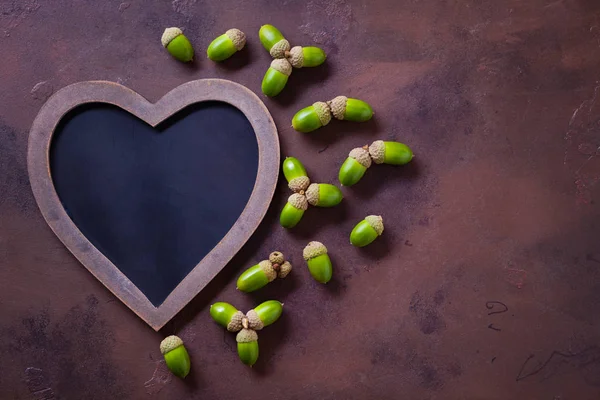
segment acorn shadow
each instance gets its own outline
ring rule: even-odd
[[[223,61],[219,62],[215,62],[217,68],[228,71],[236,71],[241,69],[249,65],[254,59],[254,54],[252,53],[253,45],[247,42],[243,49],[235,53],[229,58]],[[212,62],[211,60],[207,58],[208,62]]]
[[[379,260],[387,256],[390,252],[393,244],[397,244],[394,239],[395,235],[391,232],[386,232],[384,228],[383,234],[377,238],[370,244],[364,247],[358,248],[357,247],[357,251],[361,253],[369,259],[374,261]]]
[[[259,357],[257,362],[252,368],[252,372],[263,376],[267,376],[275,371],[274,362],[278,354],[278,350],[284,343],[284,339],[289,335],[289,325],[288,318],[285,311],[285,306],[281,317],[274,323],[257,332],[259,337]]]
[[[289,229],[289,233],[294,237],[306,240],[314,237],[320,230],[329,225],[338,225],[343,223],[347,218],[348,210],[347,201],[342,200],[342,202],[336,206],[332,207],[314,207],[309,205],[309,207],[304,214],[302,219],[296,227]]]
[[[280,94],[272,98],[273,101],[282,106],[289,106],[297,99],[299,91],[310,91],[310,86],[323,84],[322,83],[330,76],[331,68],[327,62],[316,67],[293,69],[291,74],[285,87]],[[331,99],[321,100],[324,101]]]
[[[338,141],[345,136],[350,136],[358,142],[357,147],[370,144],[377,139],[381,129],[378,120],[375,118],[365,122],[342,121],[332,118],[331,122],[327,125],[309,133],[299,133],[305,137],[307,141],[311,142],[318,148],[320,153],[326,152],[326,150],[320,151],[324,148]],[[359,138],[363,140],[363,144],[358,141]],[[349,153],[352,149],[348,147],[347,152]]]
[[[374,197],[385,186],[390,184],[390,181],[412,185],[418,183],[417,181],[421,174],[422,167],[418,159],[414,158],[412,161],[405,165],[398,166],[382,164],[379,165],[374,163],[368,168],[363,177],[357,184],[349,187],[343,187],[347,190],[352,191],[359,199],[368,199]]]

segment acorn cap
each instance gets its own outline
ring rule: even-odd
[[[308,203],[306,198],[304,195],[297,193],[291,195],[288,199],[288,203],[289,203],[296,208],[300,210],[306,211],[308,207]]]
[[[368,151],[363,148],[355,148],[350,151],[349,156],[349,157],[353,158],[362,165],[367,168],[369,168],[370,167],[372,162],[371,157]]]
[[[264,260],[260,262],[259,261],[259,265],[267,277],[269,282],[273,281],[276,277],[277,276],[277,272],[273,269],[272,264],[269,260]]]
[[[346,105],[348,98],[345,96],[337,96],[329,102],[330,107],[333,115],[336,119],[340,120],[344,120],[344,117],[346,109]]]
[[[160,346],[160,350],[163,355],[173,350],[182,345],[183,345],[183,343],[182,339],[177,336],[173,335],[171,335],[161,341]]]
[[[287,61],[288,60],[284,58],[282,59],[276,59],[271,62],[270,67],[271,68],[276,70],[287,76],[290,76],[292,72],[292,68],[291,64]]]
[[[292,265],[287,260],[280,265],[280,268],[278,272],[278,277],[282,279],[286,277],[291,271],[292,269]]]
[[[327,248],[320,242],[315,241],[311,241],[304,249],[303,252],[303,256],[306,261],[324,254],[327,254]]]
[[[246,35],[241,31],[238,29],[234,28],[227,31],[226,30],[226,35],[230,38],[233,43],[235,47],[238,51],[242,49],[243,49],[246,43]]]
[[[296,68],[301,68],[303,65],[304,59],[302,46],[295,46],[290,49],[288,54],[287,57],[292,66]]]
[[[292,191],[297,192],[301,191],[302,190],[306,190],[310,184],[310,179],[306,176],[300,176],[293,179],[289,182],[288,186]]]
[[[166,28],[162,35],[161,40],[162,45],[166,48],[170,42],[178,36],[183,34],[182,30],[180,28],[174,27],[169,27],[171,28]]]
[[[241,343],[246,343],[256,341],[258,340],[258,336],[256,332],[253,330],[244,328],[237,334],[236,338],[236,342]]]
[[[326,126],[331,120],[331,110],[328,104],[324,102],[316,102],[312,104],[314,108],[322,125],[322,126]]]
[[[381,216],[370,215],[370,216],[365,217],[365,219],[369,224],[377,233],[379,235],[383,234],[384,227],[383,223],[382,218]]]
[[[281,39],[281,40],[274,44],[269,52],[272,57],[276,59],[281,59],[285,58],[285,53],[290,50],[290,43],[285,39]]]
[[[305,195],[309,204],[316,207],[319,201],[319,185],[314,183],[310,185],[306,191]]]
[[[380,140],[377,140],[372,143],[369,147],[369,153],[373,161],[377,164],[381,164],[384,162],[385,152],[385,145],[384,141]]]
[[[231,319],[226,328],[228,331],[233,332],[237,332],[242,329],[242,320],[244,316],[243,312],[242,312],[238,310],[231,318]]]
[[[283,253],[276,251],[274,252],[272,252],[269,256],[269,261],[274,264],[279,264],[281,265],[285,260]]]
[[[256,330],[260,330],[264,328],[264,324],[257,313],[254,309],[252,309],[246,313],[246,316],[248,320],[248,324],[249,328],[256,331]]]

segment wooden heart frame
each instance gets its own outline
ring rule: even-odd
[[[156,103],[151,103],[137,93],[119,84],[105,81],[92,81],[73,84],[58,91],[44,104],[34,121],[29,135],[28,150],[28,167],[30,182],[35,198],[43,216],[52,230],[77,259],[104,285],[134,312],[155,330],[159,330],[203,289],[225,266],[247,241],[259,225],[266,213],[273,196],[278,177],[280,160],[279,141],[276,127],[270,114],[263,102],[252,92],[240,84],[220,79],[203,79],[185,83],[169,92]],[[258,167],[255,184],[247,204],[235,223],[221,240],[190,272],[169,295],[160,306],[155,307],[129,279],[83,235],[67,214],[54,187],[50,169],[50,148],[54,132],[64,116],[76,107],[91,103],[104,103],[114,105],[132,114],[141,120],[154,127],[188,106],[205,101],[218,101],[227,103],[242,111],[254,130],[258,145]]]

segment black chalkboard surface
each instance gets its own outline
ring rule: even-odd
[[[69,216],[89,241],[132,281],[155,306],[159,306],[174,288],[223,237],[235,222],[247,203],[255,183],[258,165],[258,145],[252,126],[242,112],[223,102],[203,102],[188,107],[161,124],[155,129],[118,107],[98,103],[78,107],[62,119],[54,134],[50,149],[50,163],[52,179],[59,197]]]

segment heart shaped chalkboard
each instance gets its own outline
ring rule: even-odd
[[[150,103],[135,92],[112,82],[82,82],[64,88],[51,97],[39,112],[30,131],[28,157],[30,181],[38,205],[48,224],[66,246],[91,273],[155,330],[159,329],[189,302],[231,259],[255,230],[267,211],[278,178],[279,146],[277,131],[269,112],[257,96],[241,85],[226,80],[209,79],[189,82],[171,91],[155,104]]]

